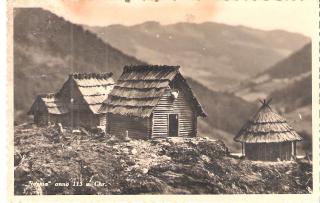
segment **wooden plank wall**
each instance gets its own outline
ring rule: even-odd
[[[63,121],[64,115],[61,115],[49,114],[49,119],[48,119],[50,123],[53,123],[51,124],[56,123],[62,123]]]
[[[164,137],[171,136],[168,133],[168,114],[178,114],[178,120],[179,118],[178,124],[179,136],[186,136],[188,137],[196,135],[195,124],[196,124],[195,119],[195,115],[188,102],[184,93],[180,88],[178,98],[174,100],[171,96],[171,90],[172,89],[168,88],[153,111],[152,130],[152,137]]]
[[[49,114],[48,120],[49,120],[51,124],[56,123],[60,123],[65,126],[70,126],[71,122],[70,123],[70,118],[68,114]]]
[[[285,142],[281,143],[265,143],[249,144],[245,144],[245,153],[247,158],[251,160],[273,161],[277,161],[278,159],[283,160],[290,160],[292,155],[292,142]]]
[[[78,123],[79,126],[90,127],[94,127],[98,126],[99,122],[98,116],[93,114],[94,113],[83,111],[79,111],[81,112],[75,112],[73,120],[80,123]],[[79,118],[75,118],[75,116],[79,116]]]
[[[99,125],[102,126],[107,126],[107,118],[106,114],[100,114],[98,115],[99,119]]]
[[[82,127],[86,127],[93,128],[98,126],[99,124],[99,115],[96,115],[91,112],[87,111],[74,111],[67,114],[60,115],[50,116],[50,121],[53,122],[59,122],[67,126],[77,127],[81,126]]]
[[[39,126],[43,126],[48,125],[49,118],[48,117],[48,113],[44,112],[39,112],[39,111],[35,113],[34,118],[34,123]]]
[[[72,113],[58,115],[54,114],[50,114],[43,112],[37,112],[34,116],[34,123],[40,126],[47,125],[49,121],[52,124],[56,123],[60,123],[65,126],[71,126],[76,127],[80,126],[85,127],[89,127],[93,128],[98,126],[100,124],[100,120],[99,115],[94,115],[93,113],[89,112],[81,112],[83,111],[77,112],[75,111]],[[104,117],[101,121],[102,123],[106,123],[106,116],[102,116]]]
[[[58,92],[59,96],[64,103],[68,103],[71,110],[78,111],[80,110],[85,111],[89,110],[89,108],[85,100],[84,100],[82,95],[74,81],[69,79],[66,84],[64,84],[63,88]],[[71,98],[73,98],[73,103],[71,103]]]
[[[128,135],[130,138],[141,139],[147,139],[150,137],[151,131],[151,119],[149,118],[142,118],[125,116],[114,114],[108,114],[108,119],[107,117],[108,123],[107,132],[112,135],[118,136],[119,137],[123,137],[126,135],[126,131],[128,131]]]

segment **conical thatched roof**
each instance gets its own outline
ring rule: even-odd
[[[302,139],[288,123],[285,119],[271,109],[269,103],[264,100],[261,107],[245,125],[241,129],[234,139],[235,141],[245,143],[267,143],[278,142],[297,141],[301,141]]]

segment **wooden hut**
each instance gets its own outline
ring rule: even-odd
[[[74,73],[70,74],[68,80],[64,83],[62,87],[53,97],[55,101],[58,101],[60,106],[63,106],[64,112],[59,116],[63,118],[56,120],[65,125],[76,127],[80,126],[89,127],[106,126],[106,115],[98,112],[103,102],[108,96],[112,89],[114,85],[114,81],[112,78],[112,73]],[[32,110],[35,120],[41,115]],[[40,104],[41,102],[37,101],[34,103]]]
[[[58,99],[54,93],[50,93],[48,94],[38,95],[36,99],[28,113],[30,115],[34,115],[34,123],[40,126],[47,125],[48,125],[48,123],[64,122],[64,119],[66,119],[66,115],[68,114],[69,110],[65,104]]]
[[[260,108],[247,123],[243,126],[239,132],[235,137],[234,140],[242,143],[243,154],[250,160],[275,161],[280,160],[290,160],[291,158],[296,156],[296,142],[303,140],[286,121],[285,119],[272,110],[268,102],[264,101],[261,101],[262,105]]]
[[[198,102],[186,81],[179,71],[179,66],[173,66],[141,65],[136,66],[125,66],[122,74],[100,110],[101,113],[107,113],[108,126],[106,131],[117,136],[122,136],[127,135],[132,138],[143,139],[147,139],[153,137],[181,136],[192,137],[196,136],[197,132],[197,116],[206,116],[199,102]]]

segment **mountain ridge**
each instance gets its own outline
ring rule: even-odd
[[[254,101],[259,98],[259,94],[263,97],[267,97],[276,91],[278,92],[294,84],[307,79],[311,79],[312,64],[310,63],[312,62],[311,43],[309,43],[290,55],[286,58],[267,69],[244,81],[243,81],[228,91],[248,101]],[[309,86],[307,92],[311,94],[311,86]],[[252,97],[249,95],[254,93]]]
[[[160,63],[179,64],[183,67],[182,71],[187,76],[196,79],[206,86],[218,91],[227,89],[230,85],[234,84],[268,68],[309,42],[309,38],[300,34],[277,30],[271,31],[263,31],[242,26],[232,26],[215,22],[193,23],[184,22],[166,25],[153,21],[149,21],[139,24],[130,26],[116,25],[112,25],[105,27],[93,27],[85,26],[85,28],[95,33],[103,40],[110,43],[115,47],[129,54],[149,63]]]

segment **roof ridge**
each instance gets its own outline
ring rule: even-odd
[[[137,70],[148,70],[153,69],[153,70],[157,69],[161,70],[162,69],[166,69],[179,70],[180,68],[180,66],[178,65],[166,65],[162,64],[160,65],[125,65],[123,71],[124,69],[124,72],[128,71]]]
[[[270,113],[274,115],[275,116],[283,117],[277,113],[279,112],[274,111],[271,107],[270,105],[271,99],[268,101],[267,101],[264,99],[263,101],[261,100],[258,101],[262,104],[261,105],[257,111],[253,114],[249,120],[250,121],[255,121],[261,113],[264,114]]]
[[[44,93],[42,94],[38,94],[38,97],[45,98],[54,98],[55,97],[57,93]]]
[[[93,78],[98,79],[107,79],[112,77],[113,75],[113,73],[111,72],[102,72],[98,73],[94,72],[73,72],[75,73],[71,73],[70,72],[69,77],[71,77],[75,79],[89,79]]]

